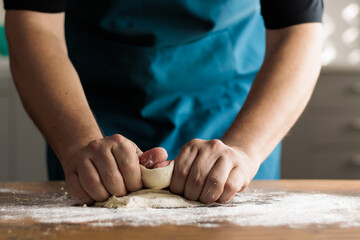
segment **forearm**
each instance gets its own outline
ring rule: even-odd
[[[266,158],[294,124],[301,114],[310,98],[318,77],[321,65],[320,60],[321,47],[322,43],[321,39],[321,24],[317,23],[297,25],[284,30],[279,30],[267,31],[267,39],[266,54],[264,63],[254,81],[252,88],[244,105],[232,125],[224,135],[222,141],[228,145],[240,147],[254,159],[258,160],[260,164]]]
[[[26,111],[44,135],[60,158],[65,155],[73,151],[73,149],[82,147],[92,140],[103,137],[89,107],[78,76],[68,57],[64,38],[62,33],[58,34],[55,30],[49,31],[36,22],[41,20],[41,18],[22,19],[18,17],[15,18],[11,13],[7,13],[6,18],[6,27],[10,53],[10,62],[12,74],[17,88]]]

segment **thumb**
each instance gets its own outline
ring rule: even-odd
[[[155,147],[157,148],[153,148],[143,153],[139,158],[140,164],[141,164],[147,168],[151,169],[155,167],[154,166],[166,161],[168,156],[167,152],[164,148],[160,147]]]
[[[135,144],[136,152],[137,156],[140,157],[143,153],[141,149]]]

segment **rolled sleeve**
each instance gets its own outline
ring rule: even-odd
[[[62,12],[65,11],[66,5],[66,0],[4,0],[4,8],[7,10],[27,10],[43,12],[52,13]]]
[[[263,17],[265,25],[267,29],[277,29],[287,27],[294,25],[303,23],[318,22],[322,22],[323,8],[323,0],[260,0],[261,4],[261,13]]]

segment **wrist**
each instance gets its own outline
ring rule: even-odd
[[[247,181],[249,182],[254,178],[258,171],[262,162],[256,158],[248,154],[247,150],[240,146],[228,145],[228,143],[223,143],[232,149],[233,151],[237,152],[235,160],[237,164],[237,166],[240,166],[243,171],[244,177],[249,180]]]
[[[77,152],[88,145],[91,141],[97,140],[103,138],[103,134],[101,133],[100,129],[95,129],[91,131],[89,129],[85,131],[80,131],[78,130],[73,133],[70,137],[63,136],[57,138],[55,143],[50,143],[59,159],[61,162],[65,161],[70,158]]]
[[[224,144],[236,150],[241,152],[247,156],[247,158],[251,159],[251,161],[256,165],[254,166],[258,168],[261,165],[264,159],[263,159],[262,155],[259,150],[255,148],[255,147],[248,143],[244,143],[240,141],[234,141],[234,140],[223,137],[221,140]]]

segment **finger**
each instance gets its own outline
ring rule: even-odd
[[[222,195],[219,197],[218,202],[223,203],[229,202],[235,195],[238,192],[245,189],[246,187],[244,183],[244,177],[242,173],[238,167],[232,170],[229,175],[228,179],[226,181]]]
[[[167,161],[161,162],[154,165],[153,168],[155,169],[156,168],[160,168],[168,166],[171,162],[172,161],[174,160],[169,160]]]
[[[139,147],[138,149],[138,146],[134,143],[133,143],[135,147],[136,154],[137,154],[139,158],[143,153]]]
[[[92,204],[94,201],[86,192],[81,186],[80,182],[79,181],[78,175],[74,173],[72,173],[66,176],[66,180],[67,190],[68,190],[71,197],[79,203],[82,204]]]
[[[84,163],[78,167],[77,172],[78,170],[79,180],[82,187],[91,198],[97,201],[102,201],[106,200],[109,196],[109,194],[101,181],[99,174],[96,169],[91,160],[87,160],[82,162]]]
[[[114,157],[109,149],[107,149],[100,154],[94,157],[94,158],[98,160],[93,162],[96,168],[100,175],[101,180],[108,192],[112,195],[119,196],[123,196],[127,193],[124,181],[116,162],[115,158]]]
[[[166,161],[168,156],[167,152],[164,148],[158,147],[156,147],[145,152],[139,157],[140,163],[144,166],[149,169],[153,168],[156,164]]]
[[[111,151],[116,161],[118,166],[127,190],[130,191],[134,191],[138,190],[142,188],[142,184],[141,175],[139,164],[139,158],[136,152],[135,146],[132,142],[128,140],[123,137],[118,139],[117,140],[115,136],[115,143],[112,148]]]
[[[170,189],[173,193],[178,194],[183,194],[187,178],[194,160],[197,156],[198,152],[197,148],[193,146],[185,145],[175,160],[174,170],[170,186]]]
[[[204,203],[211,203],[216,201],[221,195],[223,191],[224,187],[224,186],[233,167],[232,163],[228,160],[227,160],[222,157],[220,157],[215,164],[208,175],[205,185],[201,194],[199,200]]]
[[[200,150],[198,154],[191,167],[190,172],[187,178],[184,190],[184,197],[190,200],[197,200],[199,197],[205,184],[208,175],[214,165],[216,161],[217,155],[216,157],[211,155],[210,156],[211,152],[207,151]]]

